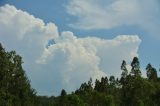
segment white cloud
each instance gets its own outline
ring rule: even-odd
[[[26,70],[27,74],[32,81],[33,87],[37,88],[37,87],[42,86],[44,85],[40,85],[40,81],[38,82],[39,79],[36,77],[40,77],[39,69],[38,68],[38,64],[35,64],[35,60],[39,58],[41,54],[44,50],[47,44],[49,39],[51,39],[55,38],[59,36],[58,33],[57,26],[53,23],[48,23],[46,25],[43,21],[43,20],[36,18],[28,13],[21,10],[16,9],[14,6],[9,5],[5,5],[5,6],[0,7],[0,42],[4,45],[6,49],[11,50],[16,50],[18,54],[19,54],[23,57],[25,70]]]
[[[74,36],[72,32],[63,32],[61,36],[57,39],[55,39],[55,44],[48,47],[44,52],[41,57],[37,62],[43,65],[46,64],[50,67],[49,70],[56,69],[56,70],[60,70],[60,76],[63,82],[64,81],[61,86],[66,88],[68,90],[66,91],[71,91],[80,86],[81,83],[86,81],[91,77],[95,80],[96,78],[100,79],[103,76],[108,76],[112,75],[119,76],[121,72],[120,67],[122,60],[124,59],[127,61],[131,61],[131,60],[134,56],[138,56],[137,52],[138,50],[139,45],[141,41],[138,36],[130,36],[124,35],[118,36],[114,39],[110,40],[97,38],[96,37],[78,38]]]
[[[159,29],[158,29],[160,25],[159,18],[160,18],[159,11],[160,13],[159,3],[155,0],[109,0],[108,1],[104,0],[71,0],[67,6],[66,7],[69,14],[74,16],[77,17],[77,21],[74,23],[70,24],[73,28],[77,28],[89,30],[87,29],[108,29],[125,25],[135,25],[142,28],[147,30],[151,32],[152,33],[159,32]]]
[[[0,8],[0,28],[1,35],[0,36],[4,36],[11,40],[16,40],[19,41],[15,43],[18,43],[22,41],[26,41],[26,40],[28,41],[23,43],[29,43],[33,44],[35,42],[36,42],[35,44],[39,44],[37,45],[44,47],[46,43],[47,45],[48,39],[49,39],[53,38],[58,37],[57,27],[52,23],[48,23],[46,26],[45,24],[41,19],[35,18],[35,17],[31,15],[26,12],[19,10],[17,10],[14,6],[6,5]],[[11,42],[14,43],[16,42]],[[12,36],[12,39],[11,38]],[[33,39],[30,39],[31,38]]]
[[[31,81],[32,86],[38,90],[39,94],[55,95],[59,94],[62,88],[66,89],[68,91],[74,90],[79,87],[82,82],[88,81],[91,76],[94,79],[99,78],[102,76],[108,76],[112,74],[118,76],[121,72],[119,68],[123,59],[127,61],[131,61],[134,56],[138,56],[138,48],[141,41],[137,35],[120,35],[115,38],[110,40],[106,39],[101,39],[97,37],[90,37],[78,38],[71,32],[67,31],[63,32],[59,36],[56,25],[53,23],[46,24],[40,19],[36,18],[28,13],[21,10],[17,10],[14,6],[6,5],[0,8],[0,41],[4,44],[6,48],[13,49],[23,56],[25,69]],[[46,48],[47,42],[52,39],[53,39],[55,43],[51,45]]]

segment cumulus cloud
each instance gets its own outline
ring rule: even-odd
[[[52,69],[60,70],[60,74],[63,81],[62,86],[66,88],[68,91],[72,91],[74,87],[75,88],[79,86],[79,84],[86,81],[91,77],[92,77],[94,81],[96,78],[99,79],[103,76],[108,76],[112,75],[119,76],[121,72],[120,67],[121,63],[123,59],[130,61],[134,56],[138,56],[137,51],[138,51],[138,47],[141,41],[137,35],[132,36],[122,35],[115,38],[111,40],[97,38],[95,37],[78,38],[74,36],[72,32],[63,32],[61,36],[57,39],[55,39],[55,44],[48,47],[43,53],[41,57],[37,62],[42,65],[46,64],[51,65],[49,70]],[[61,66],[59,67],[56,66]],[[69,86],[66,85],[71,85]]]
[[[77,21],[69,25],[73,27],[73,28],[77,28],[89,30],[87,29],[109,29],[125,25],[134,25],[147,30],[151,32],[151,33],[155,33],[159,32],[159,28],[160,24],[159,20],[160,16],[159,14],[160,10],[158,0],[111,0],[71,0],[66,7],[69,14],[72,15],[77,18]]]
[[[39,58],[41,54],[44,50],[48,43],[48,40],[58,37],[58,31],[57,26],[53,23],[49,23],[45,24],[43,21],[43,20],[36,18],[28,13],[21,10],[16,9],[14,6],[9,5],[5,5],[5,6],[0,7],[0,42],[4,45],[7,50],[16,50],[18,54],[19,54],[22,56],[25,63],[24,66],[27,73],[27,74],[32,81],[33,87],[37,88],[40,84],[38,81],[37,77],[40,77],[38,66],[39,65],[35,64],[35,60]]]
[[[24,63],[24,67],[31,81],[32,86],[38,91],[38,94],[45,95],[58,95],[63,88],[70,92],[75,89],[79,87],[81,83],[88,81],[91,76],[94,79],[98,79],[103,76],[107,76],[112,75],[119,76],[121,72],[120,69],[120,65],[123,59],[127,61],[131,61],[134,56],[138,56],[138,48],[141,41],[137,35],[120,35],[113,39],[103,39],[96,37],[89,37],[79,38],[70,31],[65,31],[60,34],[58,33],[58,29],[54,23],[50,23],[46,24],[40,19],[36,18],[28,13],[17,9],[13,6],[9,5],[4,5],[6,6],[0,7],[0,41],[4,44],[6,48],[13,49],[23,56]],[[55,43],[48,45],[48,41],[52,41],[51,40]]]

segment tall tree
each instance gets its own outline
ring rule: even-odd
[[[136,77],[141,76],[140,65],[139,59],[136,57],[134,57],[131,63],[131,67],[132,67],[131,71],[131,75],[135,76]]]
[[[95,88],[93,89],[99,92],[106,92],[107,91],[108,79],[107,77],[102,77],[101,80],[102,81],[100,81],[96,79],[95,84]]]
[[[153,80],[156,81],[158,77],[157,76],[157,72],[155,68],[151,66],[153,65],[149,64],[148,64],[146,68],[147,73],[147,77],[149,80]]]
[[[123,60],[121,66],[121,68],[122,72],[121,77],[126,78],[128,74],[128,71],[126,65],[127,65],[125,60]]]
[[[66,91],[63,89],[62,88],[61,95],[63,98],[66,94],[67,95]]]
[[[127,65],[125,60],[123,60],[121,66],[122,73],[121,74],[120,83],[123,85],[125,83],[127,75],[128,75],[128,71],[126,65]]]
[[[30,105],[34,104],[35,93],[34,89],[31,88],[30,83],[27,77],[26,76],[25,72],[22,67],[22,58],[18,55],[17,55],[15,51],[7,52],[5,52],[5,51],[1,45],[0,43],[0,85],[1,83],[0,90],[0,105],[11,106],[9,105],[23,106]]]

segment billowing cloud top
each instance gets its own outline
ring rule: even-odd
[[[59,35],[57,27],[54,23],[45,24],[41,19],[36,18],[28,13],[21,10],[17,10],[14,6],[6,5],[0,8],[0,40],[5,46],[7,48],[16,50],[19,54],[23,56],[24,62],[24,67],[31,81],[32,86],[37,90],[39,94],[46,95],[58,95],[62,88],[63,88],[70,92],[70,91],[74,90],[79,87],[82,82],[88,81],[91,76],[94,79],[98,79],[104,76],[114,75],[119,76],[121,72],[119,67],[123,59],[130,61],[134,56],[138,56],[138,48],[141,41],[137,35],[120,35],[113,39],[103,39],[96,37],[91,37],[77,38],[72,32],[68,31],[63,32]],[[54,41],[54,44],[47,46],[49,41]]]

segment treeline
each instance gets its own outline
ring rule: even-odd
[[[128,70],[126,66],[127,65],[125,61],[123,60],[120,68],[121,68],[122,71],[121,78],[116,78],[113,76],[108,77],[110,78],[104,77],[102,77],[101,80],[96,80],[93,87],[93,83],[91,78],[87,83],[85,83],[81,84],[80,88],[71,94],[67,94],[65,90],[62,90],[60,96],[58,97],[39,97],[40,102],[41,106],[45,106],[48,102],[48,106],[160,106],[160,79],[157,75],[157,72],[155,68],[150,64],[148,64],[146,68],[146,72],[147,78],[143,78],[141,75],[139,58],[135,57],[134,57],[131,63],[131,70]]]
[[[94,83],[91,78],[88,82],[81,84],[80,88],[68,95],[64,88],[61,92],[60,96],[55,97],[53,96],[50,97],[46,96],[37,96],[35,90],[31,87],[30,82],[27,77],[22,67],[23,62],[21,57],[14,52],[16,51],[6,52],[0,43],[0,106],[160,106],[160,78],[158,77],[156,69],[149,63],[146,68],[146,72],[147,78],[141,77],[140,63],[138,58],[134,57],[131,63],[131,70],[127,70],[126,63],[123,59],[121,66],[122,73],[120,78],[115,78],[114,76],[106,77],[102,77],[101,80],[96,80]]]

